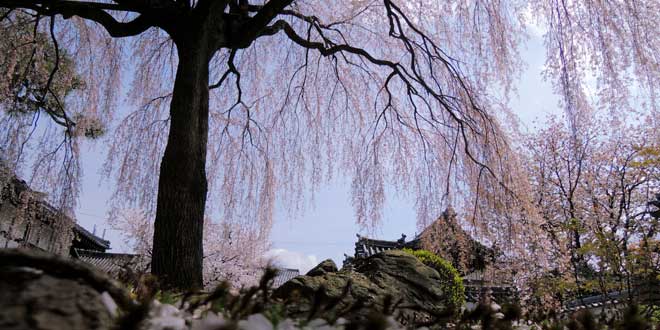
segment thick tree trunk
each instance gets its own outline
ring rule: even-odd
[[[200,35],[191,33],[190,36],[199,39],[186,38],[177,43],[179,61],[170,109],[170,130],[166,149],[161,162],[152,258],[152,273],[157,276],[163,288],[188,289],[197,289],[202,287],[202,269],[203,249],[202,244],[204,215],[207,191],[207,181],[205,167],[208,132],[208,109],[209,105],[208,72],[209,59],[208,42],[201,40]]]

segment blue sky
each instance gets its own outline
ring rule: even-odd
[[[281,266],[300,269],[303,273],[324,259],[331,258],[341,267],[344,253],[352,255],[357,233],[367,236],[385,239],[398,239],[403,232],[411,239],[417,231],[415,211],[411,202],[390,194],[384,212],[383,224],[372,233],[361,232],[355,221],[354,212],[350,203],[350,181],[346,178],[338,178],[317,192],[315,206],[309,208],[297,219],[289,218],[282,205],[277,206],[271,238],[273,247],[268,255],[276,257]],[[531,130],[549,114],[557,114],[561,112],[558,106],[558,97],[553,94],[550,83],[542,80],[541,72],[545,59],[545,51],[540,37],[537,33],[531,37],[521,55],[528,66],[516,84],[518,91],[511,99],[510,106],[525,126]],[[101,142],[86,142],[82,149],[82,161],[84,174],[81,195],[76,212],[78,223],[92,231],[95,226],[98,235],[102,235],[104,230],[108,228],[105,222],[105,215],[108,209],[107,204],[112,191],[112,183],[101,180],[100,170],[105,156],[106,146]],[[121,243],[120,234],[108,229],[105,236],[112,244],[114,252],[129,252]]]

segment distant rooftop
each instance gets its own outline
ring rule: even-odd
[[[110,253],[73,248],[71,256],[74,258],[80,260],[93,266],[105,273],[115,278],[123,271],[130,269],[135,270],[136,265],[138,265],[140,259],[138,255],[132,254]]]
[[[110,241],[104,239],[95,235],[76,223],[73,229],[75,236],[73,246],[74,244],[73,248],[105,252],[103,251],[110,249]]]
[[[282,268],[277,270],[279,271],[274,279],[273,286],[275,289],[290,280],[300,275],[299,269]]]

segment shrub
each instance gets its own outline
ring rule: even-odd
[[[457,310],[465,303],[465,289],[463,285],[463,281],[459,273],[451,263],[437,255],[427,250],[420,250],[404,249],[404,251],[415,256],[419,260],[426,265],[436,270],[442,278],[441,289],[445,292],[449,293],[451,307]]]

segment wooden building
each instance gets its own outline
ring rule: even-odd
[[[31,190],[25,181],[21,180],[5,166],[0,163],[0,248],[21,248],[36,249],[59,255],[75,258],[93,265],[102,271],[115,277],[119,277],[121,273],[130,269],[137,269],[140,259],[137,255],[112,253],[107,252],[110,248],[110,242],[78,225],[73,218],[64,214],[45,201],[44,194]]]

